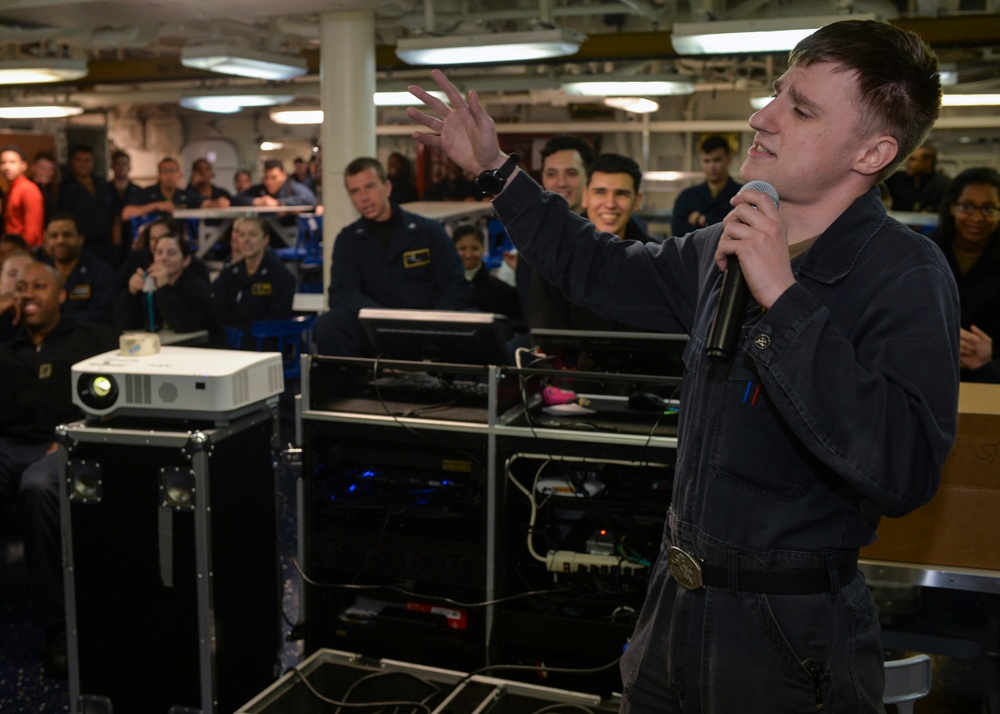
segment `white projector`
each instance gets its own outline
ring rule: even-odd
[[[124,415],[227,421],[254,410],[263,403],[274,404],[284,389],[281,353],[164,346],[157,353],[136,356],[124,354],[119,350],[102,353],[72,366],[73,401],[89,416]]]

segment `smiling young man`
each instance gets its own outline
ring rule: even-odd
[[[472,287],[465,278],[464,269],[452,242],[440,223],[413,214],[390,202],[392,186],[381,163],[377,159],[364,157],[353,160],[345,169],[345,189],[360,218],[342,230],[335,240],[330,271],[329,310],[318,318],[313,333],[320,354],[347,356],[368,356],[369,349],[358,320],[358,312],[365,307],[459,310],[469,307],[472,297]]]
[[[624,155],[608,153],[598,156],[589,168],[581,205],[585,215],[599,231],[612,234],[623,240],[638,240],[646,242],[650,239],[633,219],[633,213],[642,205],[642,194],[640,188],[642,171],[635,161]]]
[[[564,198],[573,212],[583,214],[582,203],[588,175],[588,169],[594,158],[594,150],[590,143],[581,137],[567,134],[551,137],[541,149],[541,183],[544,189],[557,194]],[[517,289],[523,314],[528,315],[530,311],[530,298],[531,288],[534,281],[534,272],[528,261],[514,253],[515,285]]]
[[[104,261],[97,258],[85,246],[85,238],[78,217],[69,213],[57,213],[46,223],[44,249],[47,260],[60,274],[66,295],[62,308],[63,314],[71,314],[79,321],[98,322],[110,325],[115,301],[117,297],[114,281],[114,272]]]
[[[633,218],[633,212],[641,206],[642,196],[640,189],[642,170],[632,158],[619,154],[607,153],[599,156],[590,164],[581,193],[580,203],[585,216],[597,230],[617,237],[622,240],[636,240],[644,243],[652,241]],[[619,331],[629,329],[628,325],[599,316],[586,307],[573,303],[554,285],[539,274],[532,274],[528,300],[528,325],[533,328],[603,331]]]
[[[917,36],[881,22],[849,20],[825,26],[796,45],[769,105],[750,118],[754,139],[741,170],[742,179],[769,181],[780,197],[780,209],[758,191],[744,191],[733,198],[734,209],[722,222],[655,246],[618,241],[595,230],[513,167],[474,91],[465,99],[440,72],[433,74],[449,105],[416,87],[410,88],[437,116],[410,109],[408,115],[431,130],[413,138],[444,151],[471,173],[499,171],[493,206],[521,253],[569,296],[606,317],[656,329],[677,318],[689,331],[672,498],[660,556],[653,566],[647,598],[622,661],[622,712],[687,712],[759,714],[794,711],[881,712],[884,677],[877,609],[857,567],[858,548],[872,542],[881,515],[900,516],[928,501],[936,491],[957,423],[959,316],[956,286],[940,252],[932,243],[887,216],[876,185],[920,143],[938,115],[941,91],[936,58]],[[737,255],[751,295],[731,361],[711,363],[705,349],[729,256]]]
[[[0,503],[17,502],[25,548],[26,561],[35,591],[34,606],[46,635],[45,666],[50,675],[65,678],[67,667],[60,528],[58,466],[54,438],[55,426],[82,418],[80,410],[72,403],[71,366],[77,362],[117,347],[117,332],[105,325],[80,323],[61,313],[60,306],[65,297],[59,273],[52,267],[36,262],[23,267],[17,280],[15,309],[20,332],[10,345],[0,345],[0,423]]]
[[[582,213],[582,202],[588,174],[588,169],[594,158],[594,151],[588,142],[582,138],[570,135],[559,135],[547,141],[540,152],[542,160],[541,182],[544,189],[558,194],[566,200],[573,212]]]

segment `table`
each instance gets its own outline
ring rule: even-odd
[[[235,219],[243,217],[262,217],[271,224],[275,231],[288,246],[296,246],[297,227],[290,233],[284,226],[276,225],[275,220],[284,216],[314,211],[315,206],[233,206],[222,208],[176,209],[172,214],[175,219],[189,219],[198,221],[198,247],[195,255],[201,259],[219,240]],[[219,225],[206,225],[208,220],[220,220]]]
[[[939,217],[937,213],[909,212],[890,211],[889,216],[908,226],[918,228],[923,233],[928,233],[938,226]]]
[[[302,312],[321,313],[326,310],[326,293],[302,293],[298,292],[294,294],[292,308],[294,312]]]
[[[912,585],[994,595],[1000,597],[1000,571],[981,569],[862,559],[859,563],[859,567],[869,584],[876,583],[898,585]],[[1000,616],[1000,598],[996,600],[986,619],[983,648],[975,647],[975,653],[966,648],[966,653],[983,658],[983,712],[987,714],[1000,714]],[[936,645],[950,645],[946,638],[939,636],[922,636],[883,630],[883,646],[897,649],[931,649]]]
[[[402,204],[402,208],[417,215],[430,219],[439,220],[447,225],[451,225],[483,216],[492,214],[493,210],[491,202],[435,201],[418,201]]]

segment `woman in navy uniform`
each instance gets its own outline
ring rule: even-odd
[[[296,280],[294,276],[269,248],[269,231],[266,223],[261,218],[249,217],[236,220],[233,227],[233,243],[238,246],[242,259],[223,268],[214,283],[214,297],[217,313],[223,325],[238,328],[244,332],[239,346],[249,350],[255,347],[249,342],[249,328],[252,321],[282,319],[292,317],[292,304],[296,287]]]
[[[216,313],[210,286],[189,269],[192,259],[190,246],[184,238],[174,235],[166,235],[159,238],[153,251],[153,262],[148,269],[137,268],[129,280],[127,289],[119,298],[115,311],[115,326],[125,330],[148,329],[169,329],[180,334],[204,330],[208,331],[208,344],[212,347],[226,347],[225,335]],[[148,303],[149,298],[152,302],[152,310]]]

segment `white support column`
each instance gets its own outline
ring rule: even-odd
[[[360,156],[376,156],[376,116],[373,98],[375,90],[375,36],[374,13],[369,11],[326,12],[320,18],[320,94],[325,123],[321,126],[323,230],[324,294],[329,289],[329,269],[334,239],[343,227],[356,220],[358,216],[345,193],[343,168],[353,159]]]

